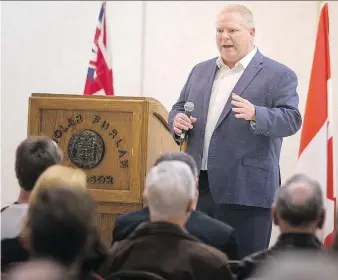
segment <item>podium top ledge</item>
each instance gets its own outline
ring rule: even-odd
[[[125,101],[131,100],[136,101],[148,101],[157,103],[161,103],[158,100],[152,97],[148,97],[130,96],[113,96],[109,95],[105,96],[99,95],[91,95],[73,94],[69,94],[49,93],[33,93],[32,92],[31,97],[52,98],[61,98],[59,97],[65,98],[69,98],[98,99],[111,99]]]

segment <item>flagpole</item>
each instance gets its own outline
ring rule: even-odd
[[[331,74],[327,82],[327,101],[328,123],[328,141],[330,141],[330,154],[328,149],[328,155],[331,156],[331,164],[330,168],[331,170],[331,180],[333,196],[333,201],[334,199],[336,205],[337,185],[338,187],[337,181],[336,164],[335,157],[336,153],[335,146],[334,127],[333,111],[333,98],[332,93],[333,95],[332,80],[332,76]],[[331,70],[330,59],[331,55],[330,50],[331,52],[331,42],[330,38],[331,38],[329,27],[331,25],[327,22],[328,30],[326,30],[328,38],[328,44],[327,48],[328,56],[329,69]],[[337,219],[336,214],[337,216],[337,210],[335,206],[333,216],[334,220],[333,222],[335,230],[337,227],[336,221]],[[320,8],[319,10],[321,14],[323,7],[326,3],[328,11],[329,1],[320,1]],[[328,16],[328,21],[330,17]],[[329,180],[328,183],[329,185]]]
[[[331,139],[332,166],[332,182],[333,196],[337,204],[337,196],[338,190],[336,166],[337,162],[335,160],[338,156],[336,149],[335,140],[336,135],[334,133],[334,125],[333,108],[332,103],[333,105],[333,95],[332,78],[332,74],[331,74],[327,84],[328,94],[327,92],[328,122],[328,139]],[[332,50],[331,37],[330,29],[327,30],[328,34],[328,44],[329,62],[330,64],[331,50]],[[337,216],[337,207],[334,210],[334,229],[337,229],[337,225],[336,223],[337,219],[336,214]],[[321,1],[321,10],[325,4],[327,4],[328,12],[329,14],[329,1]],[[328,14],[328,21],[330,21],[330,18]],[[330,26],[330,22],[328,22],[328,26]],[[330,69],[331,71],[331,64]]]

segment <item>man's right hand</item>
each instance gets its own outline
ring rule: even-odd
[[[195,123],[197,119],[193,117],[190,116],[190,118],[183,113],[178,113],[175,117],[173,124],[173,128],[175,133],[178,135],[179,135],[183,132],[181,131],[184,130],[188,131],[188,130],[193,128],[192,124],[194,124]]]

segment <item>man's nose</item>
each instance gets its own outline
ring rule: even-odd
[[[222,39],[226,40],[229,39],[229,33],[225,31],[223,31],[222,34]]]

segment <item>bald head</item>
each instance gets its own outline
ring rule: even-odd
[[[323,212],[323,196],[321,188],[318,182],[302,174],[298,174],[293,176],[288,180],[285,183],[279,190],[276,196],[274,208],[275,207],[277,216],[289,225],[293,227],[299,227],[315,223],[320,219]]]

